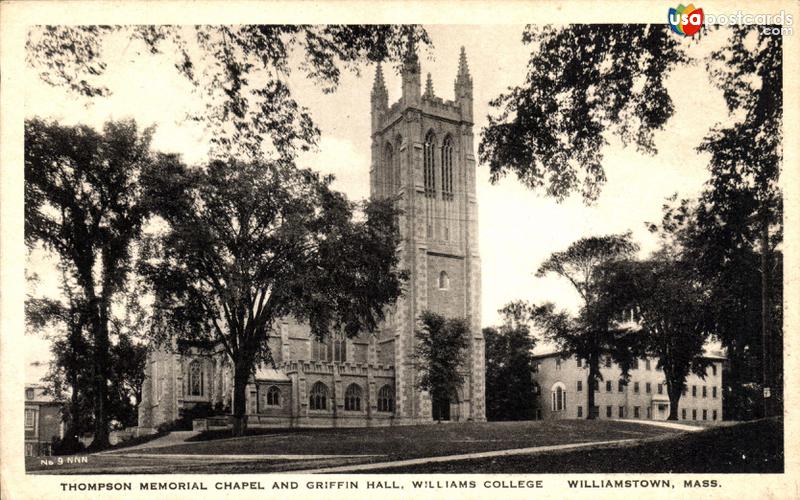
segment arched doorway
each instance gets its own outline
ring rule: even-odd
[[[457,391],[453,391],[449,397],[440,396],[432,398],[432,419],[436,421],[460,421],[460,399]]]

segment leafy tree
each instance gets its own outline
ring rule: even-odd
[[[531,307],[531,315],[549,338],[557,344],[562,352],[576,355],[580,359],[586,360],[589,368],[587,378],[587,418],[595,419],[594,388],[602,378],[599,368],[601,354],[608,353],[619,365],[625,377],[636,356],[636,341],[628,328],[618,328],[616,320],[621,312],[621,304],[617,302],[606,277],[610,264],[630,258],[639,247],[625,234],[583,238],[570,245],[565,251],[553,253],[538,269],[536,275],[540,277],[552,273],[568,280],[581,297],[582,306],[577,319],[563,311],[557,312],[552,304]]]
[[[359,61],[400,61],[416,43],[430,44],[426,31],[415,25],[206,25],[184,26],[157,25],[125,26],[60,26],[48,25],[31,28],[26,46],[27,63],[47,84],[63,87],[74,94],[92,98],[109,94],[113,90],[105,86],[102,77],[106,70],[107,47],[114,37],[126,37],[150,55],[166,53],[175,55],[174,64],[178,72],[192,84],[204,102],[204,108],[192,111],[189,118],[204,124],[210,133],[215,156],[223,158],[230,154],[287,161],[316,144],[319,134],[307,109],[295,100],[286,81],[293,68],[293,53],[301,57],[300,70],[327,92],[332,92],[338,85],[343,67],[357,72]]]
[[[707,134],[699,150],[711,153],[710,180],[698,208],[698,237],[694,255],[704,280],[713,284],[709,306],[717,311],[715,327],[730,356],[731,370],[730,418],[741,418],[747,406],[737,401],[749,399],[750,386],[757,378],[772,389],[777,408],[782,402],[782,288],[782,203],[778,183],[782,158],[782,37],[762,34],[755,26],[731,26],[727,43],[712,54],[706,65],[711,81],[722,90],[731,115]],[[489,164],[493,183],[511,171],[528,188],[544,191],[560,200],[579,189],[586,201],[595,200],[605,179],[602,163],[602,148],[609,133],[620,137],[624,144],[633,143],[642,151],[654,153],[652,133],[664,126],[674,111],[663,81],[671,65],[689,63],[680,40],[663,25],[571,25],[567,26],[527,27],[522,40],[533,47],[525,81],[490,102],[496,112],[482,132],[479,153],[482,162]],[[760,345],[754,344],[751,326],[754,319],[761,325]],[[760,312],[753,313],[752,290],[760,289]],[[755,360],[754,348],[761,351],[762,364]],[[759,265],[751,265],[753,247]],[[762,374],[756,377],[752,372],[760,367]],[[776,413],[765,406],[763,414]]]
[[[782,400],[782,262],[779,247],[782,240],[782,195],[778,184],[782,161],[783,72],[782,67],[782,37],[766,35],[755,26],[735,26],[730,29],[727,45],[712,54],[708,63],[709,76],[714,84],[721,89],[730,113],[730,119],[714,127],[698,149],[711,154],[711,178],[702,197],[699,219],[709,251],[700,254],[705,272],[718,278],[730,267],[724,254],[741,253],[739,245],[743,243],[757,253],[759,260],[755,277],[760,288],[761,376],[763,387],[769,387],[773,393],[772,397],[763,397],[763,415],[781,414]],[[731,329],[724,318],[720,318],[720,335],[726,345],[735,349],[738,335],[736,326]],[[717,295],[730,296],[729,284],[716,280],[721,289]],[[740,268],[740,272],[752,275],[752,270]]]
[[[686,379],[691,371],[704,379],[709,361],[702,356],[709,335],[706,307],[709,293],[692,264],[674,259],[665,252],[659,252],[652,258],[643,262],[627,261],[616,263],[612,279],[607,282],[611,294],[615,295],[617,302],[635,311],[636,322],[641,330],[638,335],[639,349],[648,356],[658,358],[658,368],[663,370],[670,404],[669,420],[678,420],[679,401],[686,386]]]
[[[650,224],[650,230],[656,233],[674,249],[673,255],[687,264],[691,263],[708,292],[705,308],[707,313],[708,328],[725,348],[728,362],[723,378],[724,391],[723,410],[725,418],[739,420],[750,419],[763,414],[761,389],[762,345],[760,331],[762,324],[762,294],[759,251],[758,220],[752,217],[755,210],[752,197],[745,192],[728,192],[724,197],[728,202],[712,204],[706,199],[714,193],[705,192],[699,200],[678,200],[673,196],[664,206],[664,214],[659,224]],[[779,337],[782,320],[782,280],[772,279],[770,295],[775,298],[772,311],[775,332]],[[778,246],[781,237],[779,224],[775,233],[771,231],[773,276],[782,276],[782,254]],[[776,342],[776,349],[780,354],[782,343]],[[780,364],[781,358],[778,354],[775,362]],[[780,397],[778,388],[774,397]]]
[[[31,246],[38,244],[55,253],[78,291],[84,316],[91,336],[94,419],[95,425],[93,447],[102,448],[108,446],[110,355],[109,320],[112,301],[123,285],[131,269],[131,245],[139,236],[148,212],[138,185],[138,178],[142,169],[160,161],[161,157],[150,152],[151,129],[140,132],[133,121],[108,122],[101,133],[85,126],[64,126],[35,119],[25,122],[25,241]]]
[[[275,321],[289,315],[308,323],[312,334],[319,340],[333,332],[342,332],[349,337],[374,329],[383,318],[383,308],[398,299],[406,273],[397,269],[400,238],[392,200],[370,201],[363,206],[363,217],[356,219],[356,205],[329,188],[332,178],[323,178],[309,170],[288,167],[272,162],[214,161],[202,169],[190,169],[175,161],[145,175],[148,196],[166,227],[148,240],[147,257],[141,268],[153,288],[155,297],[155,332],[173,332],[183,339],[211,341],[222,345],[233,365],[234,386],[233,399],[234,435],[245,431],[246,386],[259,361],[268,360],[267,336]]]
[[[506,305],[500,312],[504,315],[505,321],[501,327],[488,327],[483,329],[486,346],[486,363],[485,378],[487,418],[491,420],[526,420],[534,417],[536,397],[532,375],[534,366],[533,355],[535,340],[530,332],[528,307],[525,303],[516,302]]]
[[[602,151],[608,133],[616,134],[625,144],[632,143],[641,151],[655,153],[653,133],[664,126],[675,108],[664,85],[670,66],[688,61],[677,38],[666,25],[605,25],[577,24],[566,26],[527,26],[521,40],[534,48],[529,61],[525,81],[489,102],[496,114],[488,117],[489,124],[481,131],[479,154],[481,162],[490,166],[490,181],[496,182],[508,173],[514,173],[522,184],[533,190],[542,190],[559,200],[578,190],[587,202],[596,199],[605,180]]]
[[[462,318],[446,318],[439,314],[429,311],[423,311],[420,315],[421,328],[414,332],[418,342],[415,348],[415,358],[418,362],[420,376],[417,383],[418,388],[429,391],[433,401],[442,404],[448,404],[451,400],[451,395],[456,393],[465,381],[462,369],[466,361],[469,344],[469,326],[466,320]],[[434,419],[440,419],[441,415],[433,415]]]
[[[62,419],[66,425],[62,447],[69,450],[77,450],[81,447],[77,437],[93,427],[92,410],[92,350],[84,332],[88,326],[85,305],[70,283],[62,264],[62,291],[65,302],[50,298],[40,298],[28,297],[25,304],[26,330],[32,333],[43,333],[51,338],[51,350],[52,356],[48,371],[43,378],[47,393],[51,394],[55,400],[66,403],[62,409]]]
[[[142,398],[142,390],[145,377],[145,371],[148,349],[146,344],[137,342],[127,335],[120,335],[116,343],[112,348],[113,364],[111,391],[114,397],[111,397],[112,415],[122,428],[137,426],[138,421],[138,408]]]

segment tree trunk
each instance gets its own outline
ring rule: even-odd
[[[101,299],[94,299],[91,308],[93,317],[92,326],[94,341],[93,357],[95,389],[94,408],[94,438],[90,447],[93,451],[110,447],[108,424],[108,384],[109,358],[108,360],[109,344],[107,306]]]
[[[234,372],[233,409],[232,421],[233,425],[232,434],[236,437],[243,436],[247,427],[246,402],[246,390],[251,368],[243,362],[236,362],[234,365]]]
[[[586,420],[593,420],[597,418],[597,416],[594,411],[595,405],[595,396],[594,389],[598,379],[599,369],[599,354],[595,352],[591,354],[589,361],[589,369],[587,379],[587,413]]]
[[[763,385],[762,389],[763,409],[764,417],[773,416],[772,402],[773,396],[767,396],[766,389],[772,390],[772,382],[771,317],[772,313],[770,295],[769,238],[769,219],[767,210],[763,210],[761,220],[760,236],[761,242],[761,279],[762,317],[762,379]]]
[[[78,427],[80,409],[79,404],[78,383],[75,374],[68,375],[71,392],[69,407],[69,418],[67,419],[64,437],[62,441],[62,448],[66,450],[78,450],[79,436],[79,425]]]
[[[676,383],[667,378],[667,390],[670,403],[670,409],[667,421],[677,421],[678,419],[679,402],[681,397],[682,389],[682,384]]]

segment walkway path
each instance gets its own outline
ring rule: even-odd
[[[97,453],[98,455],[107,454],[118,454],[127,453],[131,451],[151,449],[177,445],[181,444],[185,444],[187,440],[196,435],[199,434],[199,431],[172,431],[170,433],[158,438],[136,445],[120,449],[104,451]]]
[[[634,419],[620,419],[621,422],[635,423],[679,430],[691,432],[699,431],[704,429],[704,427],[690,425],[677,423],[673,421],[638,420]]]
[[[505,456],[534,454],[546,452],[615,445],[623,446],[640,442],[639,438],[618,440],[589,442],[515,449],[444,456],[428,457],[395,461],[347,465],[335,467],[303,470],[292,470],[291,473],[331,473],[365,471],[409,466],[429,463],[446,462]]]
[[[290,461],[336,459],[366,458],[382,457],[386,455],[334,455],[282,454],[222,454],[216,455],[194,454],[164,454],[142,453],[118,453],[117,456],[129,458],[154,458],[187,460],[220,462],[245,461],[283,460]]]

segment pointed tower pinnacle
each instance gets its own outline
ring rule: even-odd
[[[472,83],[472,79],[469,70],[465,48],[462,46],[460,51],[459,64],[457,76],[456,81],[456,85],[467,85],[471,87]]]
[[[431,74],[429,71],[427,74],[426,86],[424,94],[424,97],[429,98],[433,98],[435,94],[434,95],[434,91],[433,84]]]
[[[419,104],[421,87],[420,72],[421,71],[415,43],[413,37],[409,35],[407,43],[406,55],[404,60],[401,74],[402,84],[402,98],[406,105],[414,105]]]
[[[379,62],[376,69],[374,82],[371,93],[371,103],[372,129],[374,133],[379,127],[384,114],[388,108],[388,95],[380,62]]]
[[[473,91],[473,85],[472,78],[469,72],[465,48],[462,45],[460,53],[458,72],[454,84],[455,98],[461,109],[462,118],[472,123]]]
[[[381,63],[378,62],[375,74],[375,77],[372,89],[372,97],[373,99],[385,97],[388,97]]]

